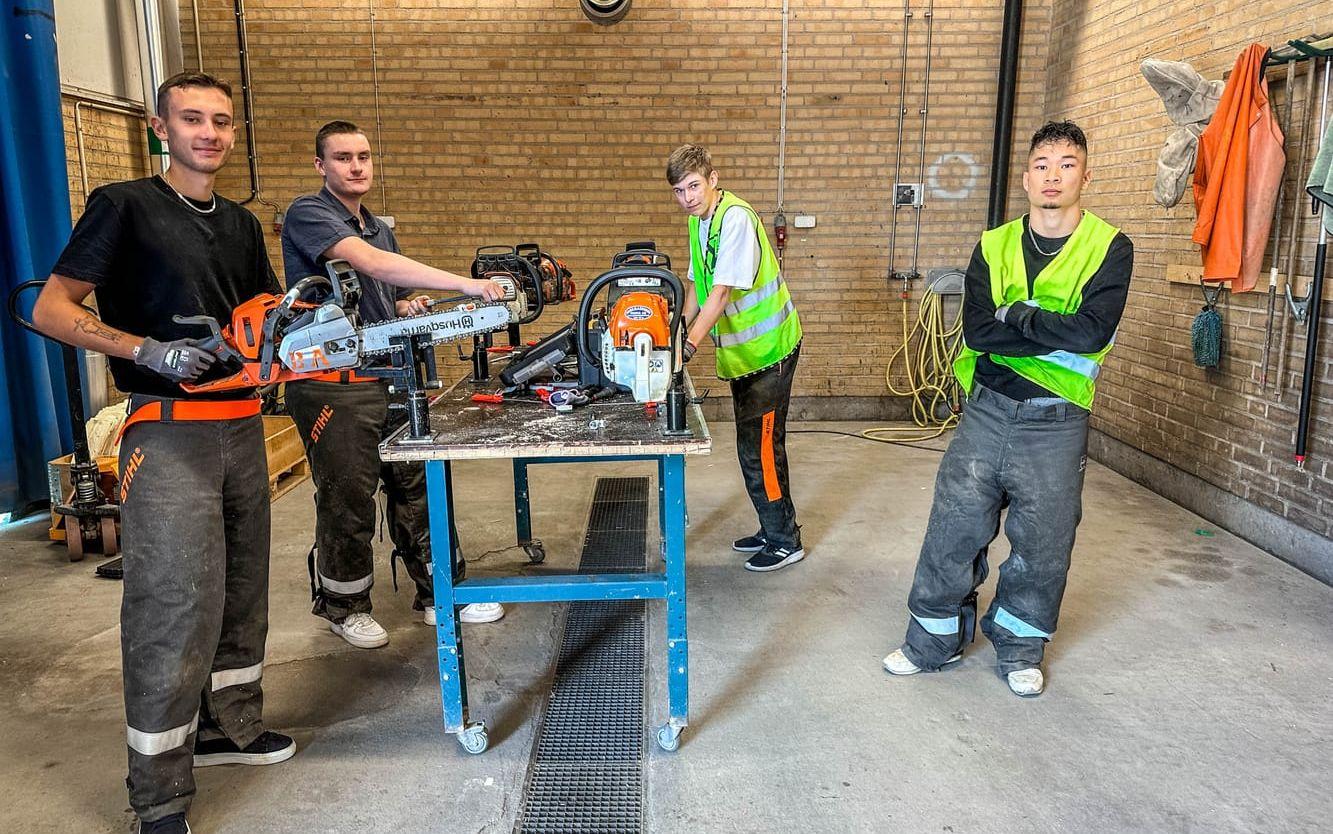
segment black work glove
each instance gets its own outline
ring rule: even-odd
[[[174,382],[194,381],[215,363],[216,357],[211,353],[200,348],[190,339],[180,339],[164,343],[150,338],[145,338],[141,346],[135,350],[134,362]]]
[[[688,363],[693,357],[697,351],[697,346],[687,338],[682,346],[682,364]]]

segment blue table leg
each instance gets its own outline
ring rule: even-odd
[[[514,497],[517,544],[523,547],[530,561],[535,564],[543,562],[546,555],[541,540],[532,538],[531,523],[530,494],[528,476],[529,460],[514,458],[513,463]]]
[[[658,494],[660,557],[665,560],[666,556],[666,542],[667,538],[666,531],[666,515],[667,511],[666,492],[665,457],[657,457],[658,478],[657,476]]]
[[[530,509],[527,463],[524,459],[514,458],[513,463],[514,497],[517,539],[519,545],[526,545],[531,539],[531,532]]]
[[[666,600],[667,618],[667,661],[669,720],[658,732],[658,742],[664,749],[673,750],[678,746],[680,732],[688,724],[688,651],[686,605],[685,560],[686,556],[684,458],[681,454],[662,457],[660,466],[665,500],[665,547],[667,590]]]
[[[454,599],[454,542],[451,534],[452,488],[450,467],[447,461],[432,460],[425,463],[429,514],[433,585],[435,602],[438,661],[445,731],[458,734],[462,741],[467,730],[466,683],[460,625]]]

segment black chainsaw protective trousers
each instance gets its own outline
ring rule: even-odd
[[[286,405],[300,433],[315,484],[316,528],[311,570],[313,613],[337,623],[350,614],[372,611],[370,592],[374,584],[373,543],[377,522],[375,494],[382,482],[385,501],[385,517],[394,549],[390,564],[396,580],[396,561],[401,560],[415,587],[414,609],[421,610],[434,604],[430,564],[429,526],[424,467],[420,462],[381,462],[377,444],[406,421],[405,411],[389,408],[392,398],[384,382],[354,382],[298,381],[286,385]]]
[[[194,741],[227,738],[242,749],[263,733],[261,680],[267,627],[270,538],[270,503],[262,421],[259,416],[211,421],[140,422],[127,427],[119,455],[124,578],[121,617],[121,639],[129,771],[127,782],[131,806],[142,821],[151,821],[188,810],[196,789],[192,773]],[[131,397],[132,409],[149,398]]]
[[[786,428],[792,385],[800,351],[799,343],[789,355],[779,362],[753,374],[730,380],[736,428],[737,453],[747,492],[758,516],[762,535],[774,547],[798,548],[801,544],[795,509],[791,494],[787,451],[785,446]]]

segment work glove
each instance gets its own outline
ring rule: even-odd
[[[697,346],[687,338],[682,346],[682,364],[688,363],[693,357],[697,351]]]
[[[146,368],[174,382],[194,381],[215,363],[216,357],[211,353],[196,346],[193,339],[181,339],[163,343],[151,338],[145,338],[134,354],[135,364]]]
[[[1023,302],[1017,304],[1000,306],[996,309],[995,318],[999,321],[1021,330],[1038,308],[1034,303]]]

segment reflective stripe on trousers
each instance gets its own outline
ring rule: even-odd
[[[199,715],[197,711],[191,721],[186,724],[162,732],[146,732],[127,725],[127,743],[130,748],[144,756],[154,756],[183,746],[190,735],[196,730],[199,720]]]
[[[321,588],[345,596],[355,595],[367,591],[373,586],[374,580],[373,573],[356,580],[348,581],[340,581],[331,579],[318,572],[318,578]]]
[[[210,690],[215,692],[228,687],[259,681],[262,676],[263,661],[246,667],[212,672],[210,676]]]

